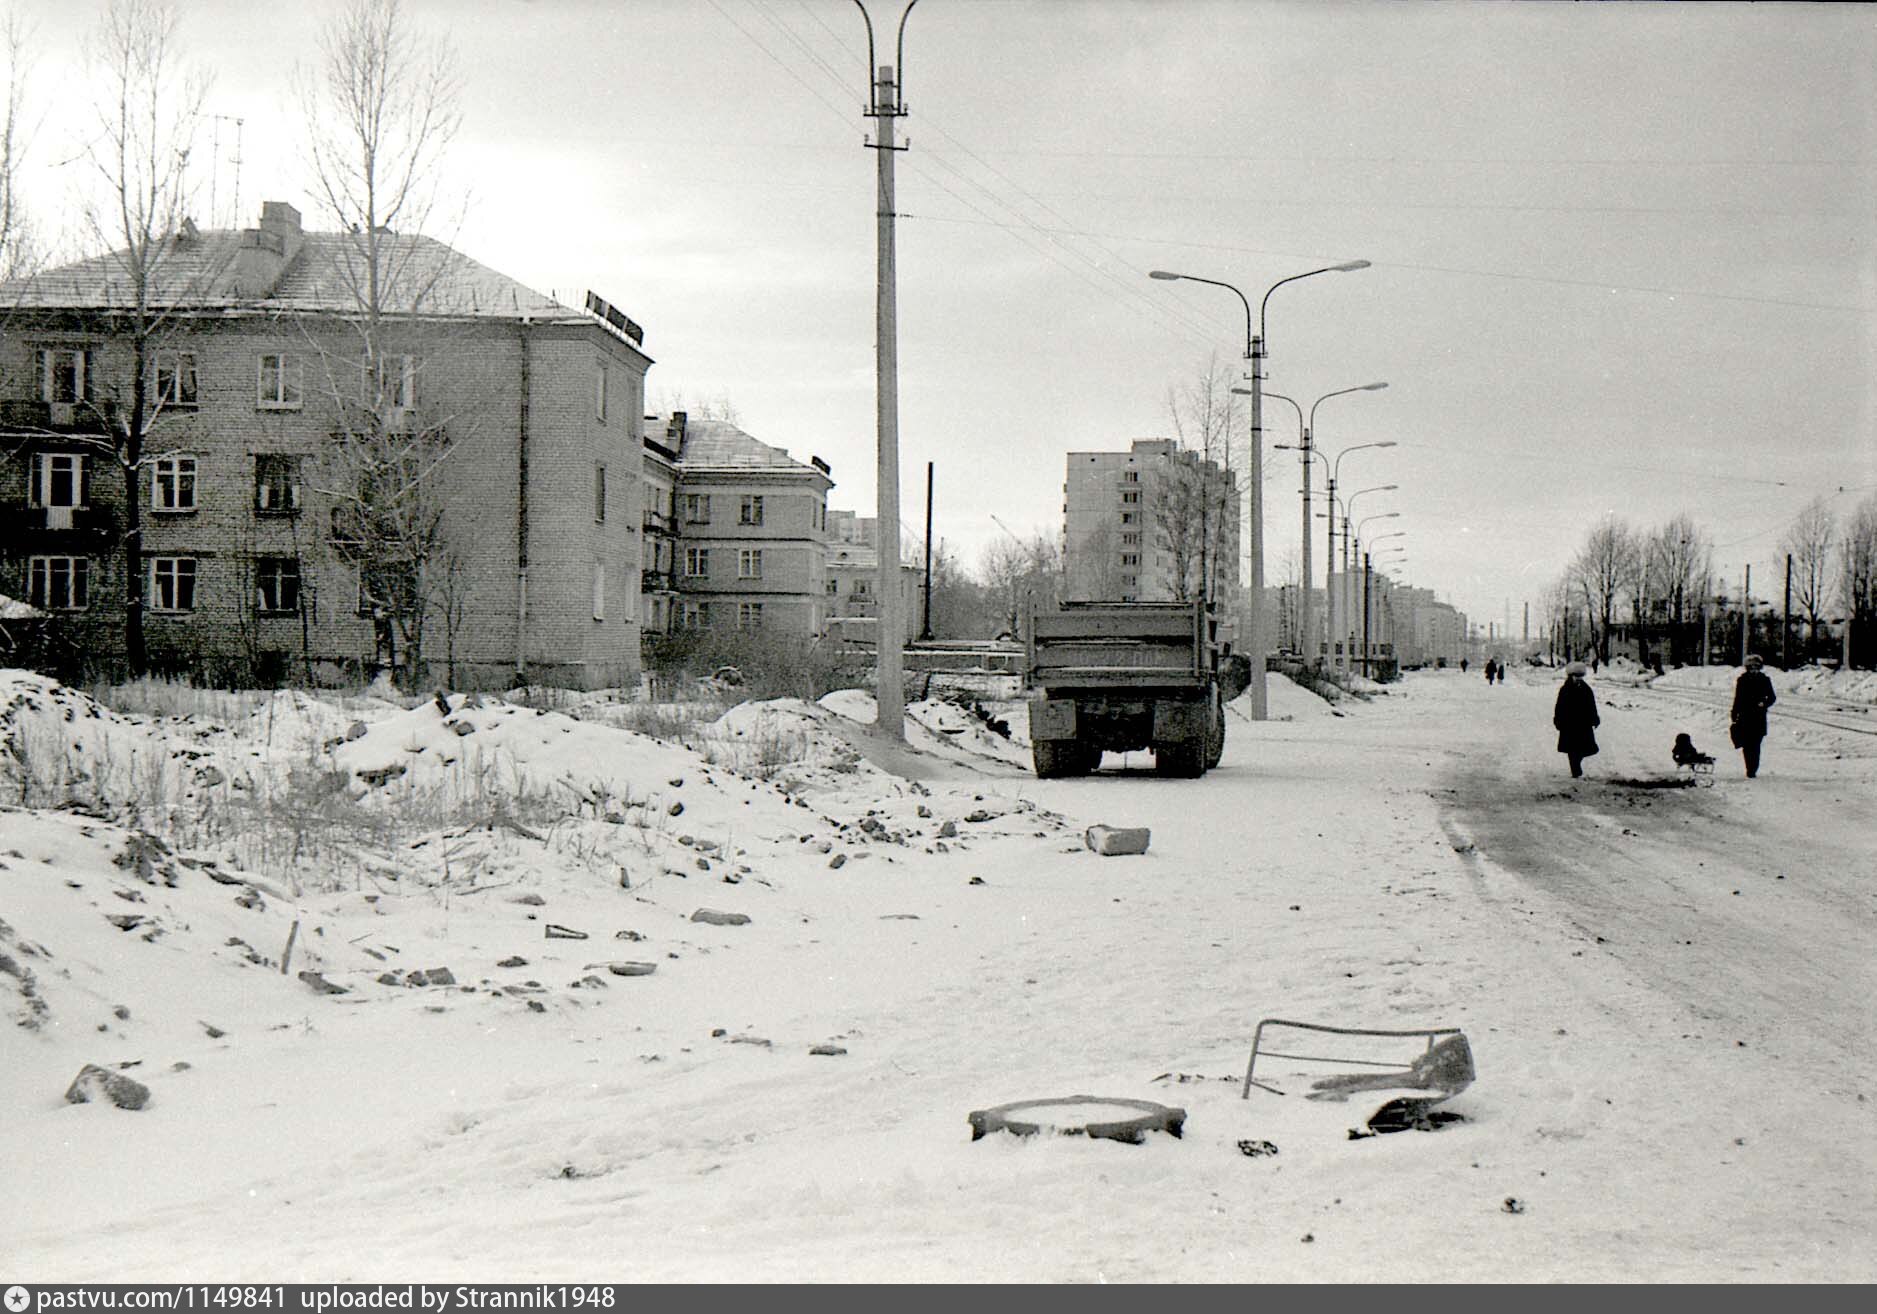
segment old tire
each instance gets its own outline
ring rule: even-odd
[[[1215,701],[1211,713],[1205,760],[1205,768],[1209,770],[1217,767],[1222,759],[1226,730],[1225,723],[1220,705]]]

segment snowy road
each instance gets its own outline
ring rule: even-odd
[[[648,933],[631,951],[662,969],[603,991],[558,989],[605,949],[550,939],[513,903],[450,911],[413,897],[394,910],[402,942],[471,981],[518,947],[547,986],[544,1013],[482,991],[362,993],[334,1002],[244,976],[245,997],[203,1003],[232,1035],[205,1041],[194,1021],[93,1040],[85,1016],[0,1069],[19,1119],[0,1123],[0,1161],[23,1165],[0,1195],[0,1256],[20,1278],[220,1280],[1707,1280],[1877,1279],[1877,1123],[1869,1097],[1877,1054],[1871,945],[1877,940],[1877,741],[1774,716],[1762,778],[1748,783],[1725,755],[1712,790],[1660,788],[1678,728],[1717,754],[1726,743],[1719,711],[1598,681],[1603,751],[1575,785],[1552,747],[1549,677],[1507,683],[1430,672],[1341,717],[1287,689],[1297,719],[1233,724],[1222,767],[1198,781],[1160,780],[1142,760],[1083,780],[1039,782],[998,768],[940,810],[986,809],[944,852],[864,841],[842,868],[795,842],[736,887],[668,877],[630,892],[546,872],[532,876],[553,920]],[[1238,1092],[1254,1026],[1264,1017],[1381,1028],[1464,1027],[1479,1069],[1445,1130],[1350,1140],[1375,1105],[1303,1100],[1309,1074],[1259,1066],[1287,1095]],[[1003,1102],[1076,1094],[1165,1101],[1188,1109],[1185,1137],[1132,1147],[1075,1139],[967,1138],[966,1113]],[[67,942],[52,914],[122,878],[112,869],[44,868],[29,847],[11,919],[40,940]],[[140,1057],[158,1095],[141,1115],[56,1100],[77,1058]],[[1148,855],[1098,859],[1041,816],[997,801],[1014,793],[1082,823],[1152,826]],[[354,896],[314,910],[334,943],[393,923]],[[755,916],[742,928],[691,925],[691,908],[728,901]]]

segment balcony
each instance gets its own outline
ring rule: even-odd
[[[102,434],[111,432],[117,411],[116,403],[105,401],[74,403],[50,403],[38,400],[0,399],[0,429],[56,433]]]
[[[650,594],[675,592],[677,587],[675,577],[671,572],[647,569],[641,572],[641,594]]]
[[[674,516],[654,511],[646,511],[643,515],[643,530],[648,533],[671,535],[676,535],[676,525]]]
[[[72,508],[28,506],[15,502],[0,504],[0,541],[12,546],[50,550],[62,546],[92,545],[97,540],[112,537],[118,530],[116,515],[108,508],[92,506]]]

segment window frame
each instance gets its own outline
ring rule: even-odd
[[[200,462],[196,454],[171,452],[152,459],[150,464],[149,507],[152,514],[169,515],[193,514],[199,510]],[[165,501],[160,492],[166,467],[173,482],[169,500]],[[182,499],[186,486],[187,500]]]
[[[687,524],[711,524],[711,494],[685,493],[683,497],[683,522]]]
[[[87,508],[87,463],[85,454],[59,451],[33,452],[33,464],[29,479],[28,506],[33,508],[79,510]],[[49,500],[55,462],[70,462],[72,502],[56,502]]]
[[[745,494],[740,497],[738,525],[749,527],[762,527],[764,523],[764,496]]]
[[[684,579],[708,579],[710,571],[710,549],[706,547],[686,547],[684,559]]]
[[[604,424],[607,418],[608,388],[608,368],[603,357],[597,364],[595,374],[595,421]]]
[[[61,554],[35,554],[27,558],[27,599],[29,604],[46,611],[75,612],[89,610],[90,557]],[[53,563],[65,563],[65,602],[54,601],[52,595]]]
[[[297,454],[279,453],[254,453],[254,473],[252,507],[255,516],[265,518],[297,516],[301,511],[303,499],[300,477],[303,458]],[[278,486],[284,493],[285,505],[269,505],[264,502],[263,493]],[[276,467],[286,478],[278,483],[269,480],[265,474]]]
[[[293,616],[300,613],[304,599],[305,578],[303,564],[297,556],[260,556],[253,559],[254,609],[257,617]],[[292,585],[292,605],[283,605],[282,584],[290,578]],[[265,605],[271,592],[273,605]],[[291,566],[291,571],[281,570],[282,566]]]
[[[738,552],[738,580],[763,580],[763,548],[740,548]]]
[[[593,564],[592,587],[592,619],[597,622],[605,622],[605,562],[596,560]]]
[[[78,405],[91,401],[92,347],[80,344],[46,344],[38,347],[39,385],[40,399],[49,405]],[[75,369],[73,377],[74,396],[62,397],[55,395],[54,379],[59,375],[53,361],[60,356],[75,358]]]
[[[195,352],[176,349],[162,349],[155,353],[153,364],[153,381],[155,400],[159,407],[182,409],[195,409],[199,407],[199,378]]]
[[[408,353],[392,353],[378,357],[375,368],[377,393],[385,407],[394,412],[409,411],[417,406],[417,357]]]
[[[764,603],[760,601],[738,601],[737,627],[738,631],[748,631],[762,628]]]
[[[198,558],[192,555],[154,555],[149,558],[146,573],[146,607],[153,615],[188,615],[196,610],[196,595],[200,578]],[[163,582],[167,576],[170,598],[167,604],[163,601]]]
[[[596,462],[594,484],[594,523],[604,523],[606,519],[607,501],[607,468],[604,462]]]
[[[260,410],[281,411],[302,410],[304,405],[303,371],[302,364],[292,352],[257,352],[256,408]],[[271,397],[265,390],[269,374],[268,361],[279,362],[274,372],[276,387]]]

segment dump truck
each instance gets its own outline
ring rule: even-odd
[[[1066,602],[1053,609],[1032,608],[1027,623],[1025,678],[1034,768],[1041,778],[1084,775],[1098,768],[1103,753],[1152,748],[1160,774],[1196,778],[1219,762],[1225,742],[1224,702],[1243,689],[1250,667],[1221,641],[1218,620],[1204,603],[1191,602]]]

